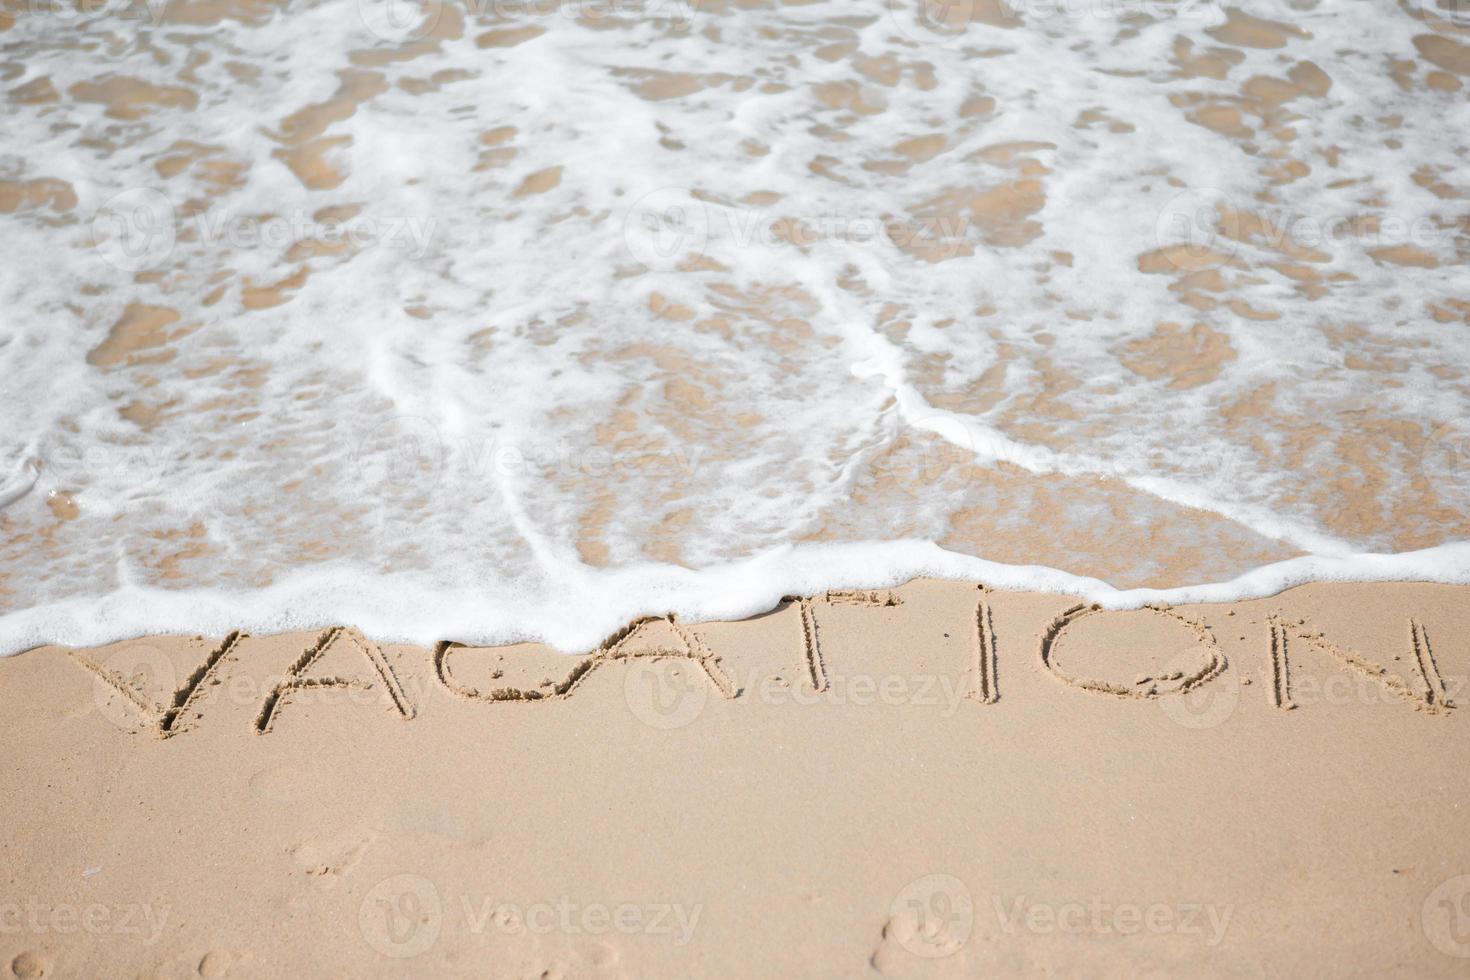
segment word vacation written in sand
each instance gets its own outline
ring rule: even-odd
[[[1276,611],[1243,626],[1232,609],[1215,607],[1249,649],[1254,648],[1256,663],[1231,663],[1210,624],[1195,615],[1162,605],[1118,612],[1079,603],[1003,643],[996,635],[992,593],[981,585],[962,622],[942,624],[945,639],[961,638],[968,651],[949,673],[842,674],[843,645],[861,646],[842,630],[899,634],[894,617],[906,600],[895,591],[832,591],[816,597],[789,597],[768,615],[734,623],[688,625],[673,614],[636,619],[583,657],[551,656],[530,644],[481,648],[444,640],[431,651],[409,646],[391,647],[392,655],[354,629],[334,626],[316,634],[284,669],[264,678],[248,670],[252,657],[241,652],[249,636],[233,631],[188,670],[151,640],[69,654],[93,676],[96,705],[121,729],[173,738],[207,724],[218,690],[233,704],[252,703],[254,732],[268,735],[282,714],[333,703],[381,703],[402,720],[412,720],[432,688],[461,702],[533,704],[570,698],[599,667],[618,662],[629,668],[624,688],[635,714],[656,728],[677,728],[694,718],[709,697],[803,704],[941,704],[952,714],[967,704],[978,710],[1001,701],[1009,669],[1040,669],[1068,692],[1130,700],[1155,700],[1187,727],[1211,727],[1227,718],[1245,690],[1258,683],[1270,705],[1285,712],[1356,692],[1359,701],[1402,704],[1430,715],[1448,715],[1466,679],[1442,674],[1430,638],[1432,628],[1411,615],[1403,619],[1400,649],[1367,651],[1337,644],[1307,618],[1288,619]],[[722,629],[720,646],[736,654],[742,630],[759,630],[768,648],[773,631],[785,631],[790,650],[785,677],[754,669],[738,680],[704,634]],[[1121,645],[1089,643],[1085,630],[1123,626],[1125,676],[1093,647]],[[1309,663],[1336,672],[1326,683],[1301,671]],[[530,680],[550,663],[563,674]],[[523,685],[507,680],[506,672],[528,676]]]

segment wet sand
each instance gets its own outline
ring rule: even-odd
[[[561,3],[337,2],[307,18],[271,2],[115,2],[84,18],[40,1],[0,27],[0,103],[10,135],[0,188],[7,254],[0,299],[16,311],[0,365],[30,397],[14,401],[0,484],[0,580],[8,608],[25,609],[129,585],[247,594],[335,561],[345,588],[388,565],[426,578],[420,606],[472,580],[554,593],[572,575],[647,561],[702,569],[780,544],[928,540],[959,553],[1099,578],[1120,588],[1218,582],[1303,553],[1414,551],[1470,536],[1466,253],[1468,24],[1451,0],[1364,4],[1091,0],[833,5],[601,0]],[[95,604],[32,643],[72,636],[100,618]],[[103,638],[163,628],[143,615]]]

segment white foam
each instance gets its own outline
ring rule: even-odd
[[[1102,582],[1044,567],[1007,565],[946,551],[928,542],[897,541],[878,544],[783,546],[743,561],[694,570],[658,564],[599,570],[558,578],[553,588],[526,588],[524,583],[499,582],[490,587],[446,589],[410,573],[370,575],[357,568],[320,567],[293,573],[270,587],[245,593],[125,585],[98,599],[61,601],[8,614],[0,623],[0,648],[10,653],[46,643],[88,646],[153,634],[223,634],[236,629],[258,633],[313,629],[348,621],[381,641],[431,645],[446,638],[476,645],[538,640],[572,654],[590,652],[607,636],[637,617],[674,612],[689,620],[732,620],[770,611],[786,595],[815,594],[827,589],[892,587],[921,576],[978,582],[1007,591],[1038,591],[1068,595],[1112,609],[1129,609],[1155,603],[1212,603],[1264,597],[1307,582],[1418,582],[1463,583],[1470,580],[1470,545],[1459,543],[1407,554],[1298,558],[1257,568],[1233,581],[1171,589],[1115,589]]]
[[[1186,76],[1177,51],[1221,49],[1218,5],[1070,1],[1062,15],[1019,3],[1019,25],[936,35],[910,8],[841,2],[712,10],[603,2],[626,26],[608,30],[579,5],[439,4],[435,44],[402,47],[373,34],[379,0],[324,0],[252,20],[164,6],[160,27],[110,8],[60,21],[39,3],[4,34],[15,88],[46,82],[58,101],[1,99],[0,182],[65,181],[77,205],[28,204],[0,217],[0,361],[5,442],[0,444],[0,654],[48,641],[87,644],[158,631],[264,630],[350,621],[385,639],[538,639],[582,650],[633,615],[735,616],[767,608],[784,593],[887,585],[918,573],[1073,594],[1104,603],[1245,597],[1313,579],[1470,581],[1462,545],[1469,523],[1470,335],[1447,311],[1463,291],[1463,201],[1434,188],[1470,188],[1470,100],[1426,87],[1416,5],[1252,2],[1249,12],[1293,28],[1282,48],[1233,48],[1227,77]],[[1211,239],[1231,255],[1227,287],[1185,306],[1178,275],[1141,273],[1139,256],[1182,240],[1166,220],[1220,199],[1308,234],[1350,217],[1400,225],[1436,265],[1396,265],[1374,257],[1388,231],[1318,242],[1318,290],[1300,285],[1271,241]],[[1034,180],[1040,210],[954,227],[962,254],[936,263],[897,247],[887,223],[932,213],[942,193],[1023,191]],[[1036,519],[1022,497],[1054,492],[1048,528],[1060,541],[1115,535],[1118,553],[1059,569],[998,564],[987,532]],[[308,191],[281,155],[317,105],[371,72],[383,91],[321,126],[340,185]],[[1243,108],[1238,139],[1190,121],[1198,106],[1237,107],[1248,78],[1285,78],[1310,60],[1333,80],[1326,96],[1299,94],[1268,121]],[[1234,354],[1191,378],[1141,373],[1131,352],[1163,323],[1201,324]],[[134,302],[175,310],[177,337],[106,370],[86,358]],[[115,110],[80,98],[98,78],[136,77],[194,105]],[[1115,585],[1138,581],[1198,540],[1202,585],[1157,592],[1122,589],[1076,573],[1105,566]],[[940,440],[972,454],[987,479],[889,471],[893,459],[933,458]],[[326,207],[341,209],[363,240],[347,251],[292,248],[323,238]],[[478,47],[482,32],[529,23],[546,32],[513,47]],[[820,237],[799,247],[774,234],[779,218],[800,220]],[[937,133],[944,152],[912,163],[898,145]],[[561,182],[541,193],[516,195],[528,178],[558,166]],[[691,75],[668,98],[642,89],[662,73]],[[280,305],[261,306],[255,290],[285,281]],[[59,493],[80,511],[64,522],[47,505]],[[1415,64],[1407,90],[1388,71],[1389,61]],[[953,529],[979,512],[989,523],[968,538]],[[1248,571],[1252,555],[1302,556]],[[982,95],[992,111],[960,113]]]

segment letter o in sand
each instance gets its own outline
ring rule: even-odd
[[[1191,728],[1207,728],[1219,724],[1232,713],[1239,698],[1222,689],[1205,705],[1182,700],[1225,672],[1228,663],[1212,634],[1201,624],[1163,607],[1147,607],[1138,610],[1103,612],[1100,607],[1078,605],[1057,616],[1043,633],[1039,653],[1044,666],[1061,681],[1078,689],[1125,698],[1172,701],[1176,707],[1168,709],[1171,718]]]

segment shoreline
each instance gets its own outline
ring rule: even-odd
[[[696,570],[674,565],[645,565],[609,570],[581,567],[571,583],[549,598],[501,581],[472,589],[440,589],[414,575],[363,575],[350,590],[341,584],[352,569],[331,567],[290,572],[271,585],[240,594],[128,586],[101,597],[55,603],[11,612],[0,618],[0,658],[51,645],[96,646],[161,634],[247,630],[254,633],[277,633],[351,623],[386,641],[430,646],[445,639],[482,644],[544,642],[570,655],[584,655],[609,635],[640,617],[674,612],[689,620],[740,619],[767,613],[787,597],[839,589],[893,588],[918,578],[964,583],[1015,593],[1044,593],[1122,610],[1158,603],[1181,604],[1263,600],[1306,585],[1395,583],[1470,586],[1470,541],[1393,554],[1303,555],[1257,567],[1227,581],[1167,587],[1117,588],[1103,581],[1044,566],[1011,565],[949,551],[931,542],[898,541],[782,546],[743,560]],[[849,568],[885,563],[884,572],[851,574]],[[576,618],[564,614],[569,603],[579,608]],[[878,550],[888,554],[887,563],[874,559]],[[500,597],[486,608],[485,595]]]

